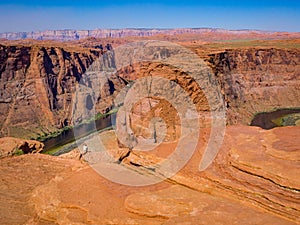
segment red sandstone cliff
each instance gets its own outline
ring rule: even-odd
[[[281,108],[292,108],[300,106],[300,52],[298,49],[268,48],[252,47],[254,48],[243,48],[220,50],[212,54],[208,51],[199,54],[206,62],[211,69],[218,81],[217,85],[221,85],[221,91],[226,103],[227,119],[228,124],[249,124],[256,113],[261,112],[270,111]],[[172,68],[166,65],[154,63],[144,63],[142,64],[129,66],[121,71],[119,75],[130,80],[134,80],[142,77],[153,76],[161,76],[177,83],[188,93],[196,105],[198,110],[203,111],[209,110],[205,94],[197,88],[197,84],[186,74],[176,68]],[[143,122],[145,124],[147,120],[146,112],[155,111],[155,106],[151,110],[144,106],[143,108],[144,112],[140,112],[132,111],[136,114],[144,115]],[[161,108],[166,107],[172,112],[172,108],[163,103]],[[157,105],[156,100],[153,100],[152,105]],[[167,121],[171,119],[164,116],[162,117]],[[201,51],[201,47],[198,46],[197,53]],[[154,87],[159,90],[164,87]]]
[[[47,47],[31,45],[29,46],[8,46],[0,45],[0,106],[1,110],[0,115],[0,136],[31,137],[45,133],[53,132],[58,129],[72,124],[72,103],[76,86],[88,68],[99,56],[102,50],[78,49],[65,49],[62,47]],[[105,81],[115,83],[114,88],[122,86],[121,80],[107,80]],[[107,104],[98,109],[100,112],[104,112],[111,106]],[[112,93],[103,92],[103,99]]]
[[[1,109],[0,122],[1,136],[31,137],[55,131],[60,128],[73,124],[72,117],[72,106],[75,88],[82,76],[88,76],[85,72],[101,54],[102,50],[67,46],[45,47],[38,45],[18,46],[0,45],[0,105]],[[249,124],[254,114],[258,112],[271,110],[278,108],[299,107],[300,91],[299,81],[300,77],[300,53],[298,49],[262,48],[247,48],[220,50],[215,53],[207,50],[200,54],[206,61],[216,76],[220,85],[226,102],[228,124]],[[97,112],[106,112],[112,105],[112,95],[126,84],[119,76],[132,80],[150,75],[163,74],[166,78],[175,81],[188,92],[200,110],[207,110],[206,100],[202,92],[194,92],[197,88],[191,79],[181,71],[164,65],[146,63],[139,65],[133,65],[120,71],[118,75],[105,75],[102,79],[103,84],[99,96],[92,104],[96,106]],[[107,53],[106,66],[114,67],[114,56]],[[172,111],[170,107],[165,104],[161,104],[156,107],[166,107]],[[177,131],[173,130],[168,132],[175,137]],[[168,123],[168,115],[161,115]],[[85,79],[88,85],[91,80]]]
[[[227,116],[229,124],[250,124],[253,115],[259,112],[269,111],[279,108],[300,107],[300,51],[297,49],[285,50],[287,49],[265,48],[250,48],[248,49],[230,49],[214,54],[210,54],[208,61],[220,83],[222,87],[223,94],[227,105]]]

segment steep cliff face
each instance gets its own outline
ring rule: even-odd
[[[207,97],[204,92],[190,75],[179,69],[163,63],[157,63],[143,62],[143,63],[132,65],[122,69],[118,75],[128,80],[132,80],[135,82],[140,79],[143,86],[136,92],[137,96],[143,90],[147,90],[149,94],[149,98],[140,98],[133,107],[130,116],[131,126],[136,136],[140,136],[151,139],[158,139],[153,141],[159,141],[164,136],[163,141],[173,141],[179,138],[181,134],[181,124],[185,122],[180,120],[179,109],[185,108],[187,104],[190,100],[190,104],[194,105],[196,110],[201,111],[201,126],[203,127],[207,126],[209,113],[210,109]],[[165,136],[161,135],[165,132]]]
[[[276,49],[275,48],[265,49],[249,48],[251,49],[241,49],[229,50],[214,54],[209,55],[208,61],[213,69],[222,87],[223,94],[227,105],[227,116],[229,124],[250,124],[252,116],[258,112],[269,111],[279,108],[300,107],[300,51],[296,49],[292,50]]]
[[[212,54],[206,53],[205,59],[207,64],[211,67],[216,78],[221,87],[221,93],[225,99],[227,124],[249,124],[256,113],[260,112],[269,111],[280,108],[292,108],[300,106],[300,51],[296,49],[292,50],[269,48],[245,48],[241,49],[231,49]],[[119,75],[129,80],[136,80],[146,76],[150,79],[145,88],[151,90],[160,90],[164,88],[165,83],[161,81],[160,86],[150,86],[152,77],[163,77],[176,83],[188,93],[200,114],[202,119],[200,123],[202,127],[210,127],[209,111],[213,110],[214,105],[208,105],[207,98],[213,94],[206,91],[205,94],[188,75],[178,69],[158,63],[140,63],[142,64],[129,66],[120,71]],[[164,141],[177,139],[180,135],[180,121],[176,110],[172,104],[154,97],[151,97],[146,100],[138,102],[131,113],[132,128],[135,133],[144,137],[152,138],[163,129],[158,126],[151,125],[151,120],[156,117],[160,117],[166,124],[167,134]],[[175,96],[177,102],[181,102],[181,106],[185,100],[180,98],[180,96]],[[173,98],[176,92],[170,91]]]
[[[0,122],[1,136],[33,137],[39,134],[48,133],[72,124],[72,102],[76,86],[84,74],[88,68],[99,56],[102,50],[97,51],[93,50],[85,49],[66,50],[61,47],[52,47],[30,46],[26,47],[20,46],[8,46],[0,45],[0,109],[1,107]],[[104,111],[111,106],[103,104],[99,109],[99,112]],[[119,82],[119,80],[110,81],[106,80],[107,83]],[[116,83],[115,87],[119,87]]]
[[[135,80],[142,77],[163,77],[178,84],[187,92],[197,109],[203,112],[208,112],[209,108],[206,97],[190,76],[175,68],[157,63],[144,63],[132,65],[122,69],[116,74],[108,72],[98,76],[100,64],[107,68],[115,68],[113,53],[105,54],[102,63],[95,63],[101,54],[113,46],[109,45],[101,49],[93,50],[86,48],[43,47],[38,45],[18,46],[10,46],[0,45],[0,124],[1,136],[12,136],[28,138],[55,131],[60,128],[73,124],[72,108],[76,86],[82,77],[87,87],[93,83],[93,77],[98,77],[101,87],[97,96],[92,97],[87,95],[83,96],[83,104],[88,97],[92,100],[90,105],[78,105],[78,110],[95,106],[96,112],[105,112],[110,109],[113,103],[113,95],[125,85],[125,80]],[[244,48],[242,49],[231,49],[212,54],[206,53],[206,62],[212,69],[221,85],[221,91],[226,101],[227,113],[227,120],[229,124],[249,124],[254,114],[263,111],[269,111],[278,108],[300,107],[300,51],[296,49],[254,48]],[[160,117],[166,122],[167,130],[167,140],[173,140],[180,135],[178,126],[180,122],[174,108],[168,103],[157,98],[152,98],[137,103],[132,112],[132,118],[135,122],[132,128],[135,132],[149,137],[149,122],[154,117]],[[159,90],[164,87],[149,87],[150,82],[146,88]],[[206,127],[209,121],[204,119],[201,124]],[[80,114],[76,120],[81,121]]]

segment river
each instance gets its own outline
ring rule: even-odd
[[[83,138],[88,135],[111,127],[115,124],[116,113],[112,113],[114,114],[107,115],[96,120],[88,123],[82,124],[74,128],[64,131],[56,137],[50,138],[44,141],[43,142],[45,146],[43,152],[49,152],[56,149],[59,150],[59,147],[70,144],[66,149],[61,151],[66,152],[76,147],[76,139]],[[264,129],[271,129],[278,126],[278,124],[274,123],[274,120],[290,114],[300,113],[300,108],[296,108],[294,109],[279,109],[275,111],[258,113],[253,119],[250,125],[253,126],[258,126]]]
[[[275,127],[276,127],[280,126],[273,121],[277,120],[282,117],[297,113],[300,113],[300,108],[295,108],[293,109],[279,109],[275,111],[270,112],[266,112],[258,113],[253,119],[250,125],[253,126],[258,126],[264,129],[271,129]]]
[[[62,146],[77,141],[75,140],[81,138],[82,138],[86,136],[95,132],[110,128],[115,123],[112,121],[115,121],[116,114],[114,113],[115,114],[110,114],[102,117],[94,121],[76,126],[76,128],[74,128],[64,131],[56,137],[50,138],[44,141],[43,142],[45,146],[43,152],[49,152]],[[76,135],[76,139],[75,138]]]

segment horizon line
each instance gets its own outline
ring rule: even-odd
[[[14,33],[33,33],[37,32],[56,31],[86,31],[105,30],[115,30],[113,31],[122,30],[171,30],[190,29],[194,30],[207,29],[215,30],[234,31],[253,31],[264,32],[273,33],[277,32],[284,33],[300,33],[299,31],[288,31],[274,30],[254,29],[249,28],[235,29],[229,29],[217,27],[186,27],[166,28],[159,28],[153,27],[149,28],[143,27],[134,27],[114,28],[101,28],[97,27],[99,28],[89,29],[78,29],[74,28],[56,29],[34,30],[28,31],[12,31],[0,32],[1,34]]]

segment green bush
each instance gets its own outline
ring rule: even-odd
[[[15,156],[23,155],[24,154],[23,150],[22,150],[18,148],[16,148],[13,153],[14,157]]]

